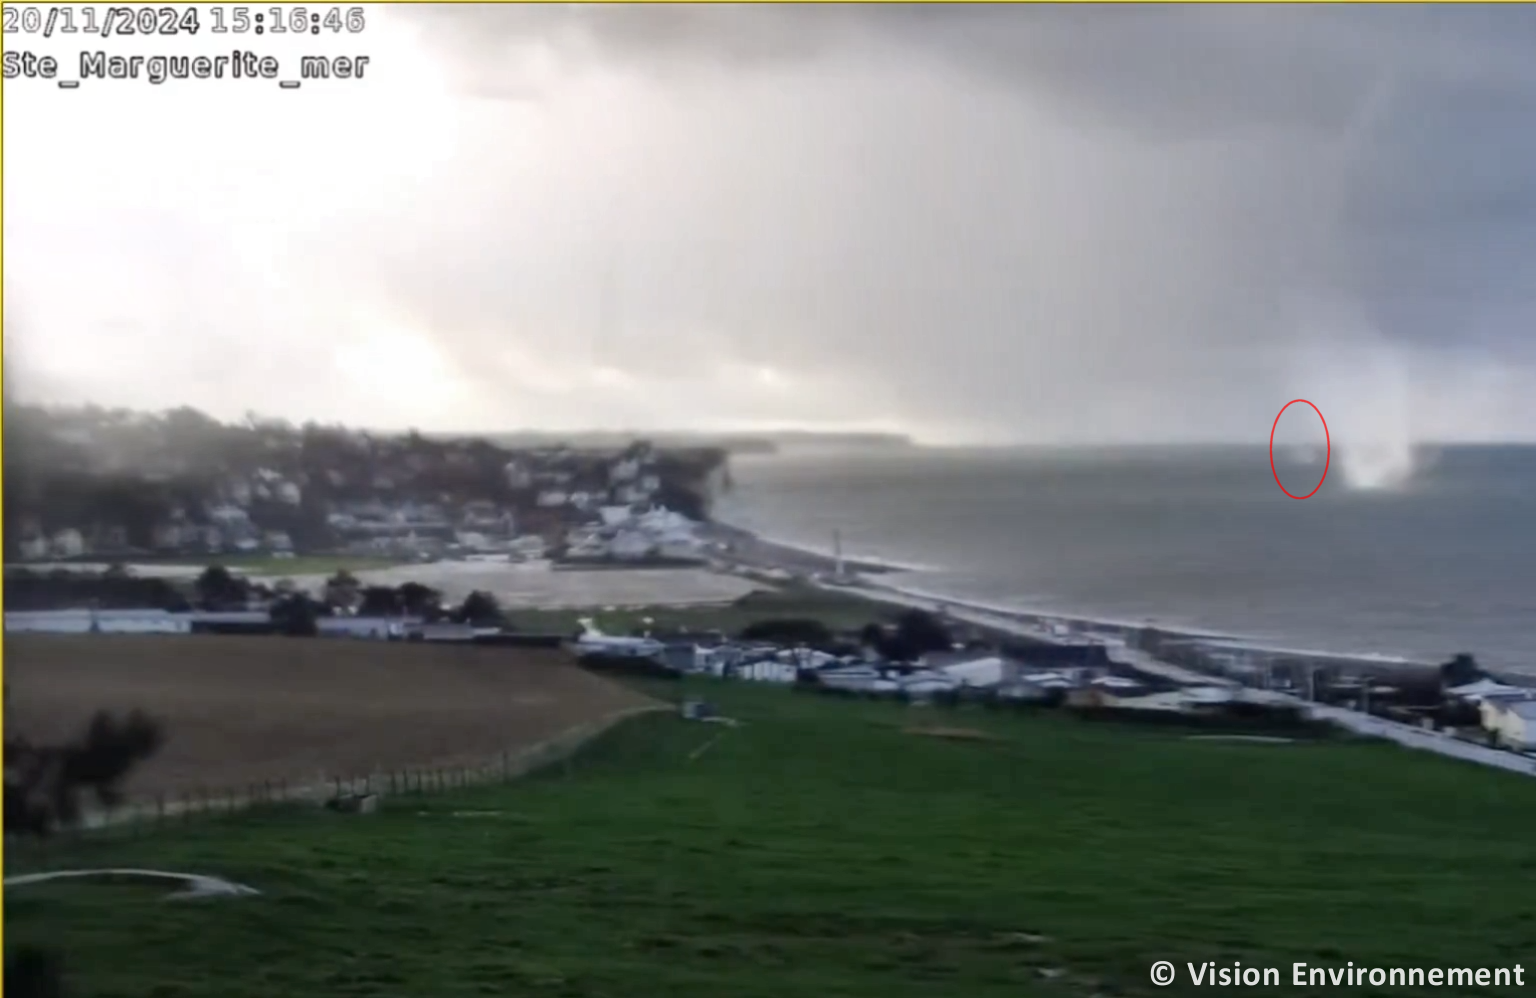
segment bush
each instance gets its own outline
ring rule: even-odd
[[[631,656],[596,653],[581,656],[577,661],[580,666],[595,672],[618,675],[675,680],[679,680],[683,677],[680,671],[654,659],[641,656]]]
[[[755,621],[742,629],[739,636],[743,641],[759,641],[781,645],[805,645],[813,647],[826,647],[835,644],[836,638],[830,629],[820,620],[805,618],[781,618]]]
[[[46,836],[60,828],[77,824],[82,816],[82,796],[89,795],[108,807],[121,800],[120,784],[135,765],[154,754],[164,741],[160,725],[137,710],[121,721],[104,711],[97,713],[82,736],[64,745],[40,746],[13,735],[5,737],[4,828],[6,835]],[[57,952],[24,946],[6,958],[3,992],[15,998],[59,998],[64,992],[63,961]]]

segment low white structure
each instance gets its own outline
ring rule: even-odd
[[[5,616],[5,633],[33,633],[80,634],[93,633],[184,634],[191,632],[191,614],[174,614],[164,610],[109,610],[71,609],[47,611],[6,611]]]
[[[995,656],[987,656],[963,662],[942,666],[938,671],[961,685],[980,688],[995,687],[1000,685],[1009,677],[1010,667],[1002,658]]]
[[[403,638],[406,627],[420,622],[398,618],[376,617],[347,617],[321,617],[317,619],[317,631],[320,636],[327,637],[386,640]]]
[[[195,624],[262,624],[270,619],[266,611],[195,611],[178,613],[157,609],[65,609],[44,611],[9,611],[5,613],[5,633],[108,634],[190,634]]]
[[[1490,699],[1530,699],[1536,696],[1536,690],[1502,683],[1489,679],[1482,679],[1475,682],[1447,689],[1448,694],[1473,703],[1482,703]]]
[[[1496,736],[1501,745],[1522,750],[1536,749],[1536,699],[1488,698],[1481,701],[1481,719],[1483,728]]]

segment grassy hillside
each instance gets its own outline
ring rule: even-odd
[[[168,904],[138,888],[99,886],[8,890],[7,942],[56,941],[71,948],[83,993],[265,998],[290,995],[752,996],[963,996],[1189,994],[1183,962],[1240,959],[1244,965],[1508,966],[1526,957],[1534,914],[1517,881],[1535,864],[1536,783],[1374,743],[1263,745],[1188,741],[1176,732],[1081,724],[1059,716],[948,712],[828,700],[781,690],[707,684],[708,696],[747,723],[735,730],[649,715],[605,736],[571,767],[507,787],[393,802],[377,817],[278,815],[196,825],[161,837],[54,848],[51,864],[141,865],[233,876],[268,892],[257,899]],[[908,732],[913,723],[979,729],[995,740],[950,741]],[[1180,965],[1180,985],[1153,989],[1147,969],[1160,958]],[[1286,985],[1249,994],[1308,993]],[[8,849],[9,873],[25,860]]]

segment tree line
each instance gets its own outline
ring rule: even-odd
[[[98,574],[61,570],[39,573],[17,568],[5,573],[5,605],[11,610],[102,609],[158,609],[172,612],[205,611],[244,611],[254,606],[267,607],[273,623],[284,633],[313,633],[317,618],[342,614],[370,617],[415,617],[429,623],[447,622],[499,627],[504,621],[503,609],[492,592],[474,591],[458,604],[445,602],[441,592],[414,580],[395,586],[365,585],[348,571],[339,571],[325,582],[318,596],[297,590],[290,580],[259,581],[231,571],[226,566],[208,566],[186,590],[163,578],[140,578],[115,565]]]

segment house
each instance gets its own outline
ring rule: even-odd
[[[604,526],[615,527],[625,524],[632,518],[633,514],[630,506],[620,505],[607,505],[599,508],[598,513]]]
[[[558,489],[547,489],[540,492],[536,499],[536,504],[541,507],[552,508],[565,505],[569,498],[567,493]]]
[[[610,468],[609,479],[611,484],[618,484],[633,481],[640,472],[640,461],[635,458],[628,458],[617,462]]]
[[[1017,667],[997,656],[985,656],[972,658],[936,667],[937,671],[961,685],[971,687],[996,687],[1017,675]]]
[[[1479,704],[1488,699],[1510,698],[1517,699],[1527,698],[1536,695],[1536,690],[1506,684],[1490,679],[1485,678],[1472,683],[1450,688],[1445,691],[1448,696]]]
[[[83,536],[80,531],[72,528],[66,528],[56,532],[51,541],[51,555],[58,558],[72,558],[82,556],[85,552],[85,545]]]
[[[614,538],[609,546],[609,550],[615,558],[631,560],[645,558],[654,552],[655,546],[654,542],[643,533],[636,531],[621,531]]]
[[[509,543],[510,555],[515,559],[532,560],[542,559],[545,555],[547,548],[545,540],[540,536],[532,534],[518,536]]]
[[[650,497],[648,492],[634,484],[625,484],[615,489],[613,493],[614,498],[618,503],[631,505],[643,502]]]
[[[532,475],[516,461],[508,461],[504,467],[503,472],[508,487],[515,490],[526,489],[532,482]]]
[[[1512,700],[1484,700],[1484,725],[1498,744],[1521,751],[1536,750],[1536,700],[1526,699]]]
[[[220,526],[249,523],[249,515],[245,509],[238,505],[232,504],[220,504],[208,509],[208,516],[211,522]]]

